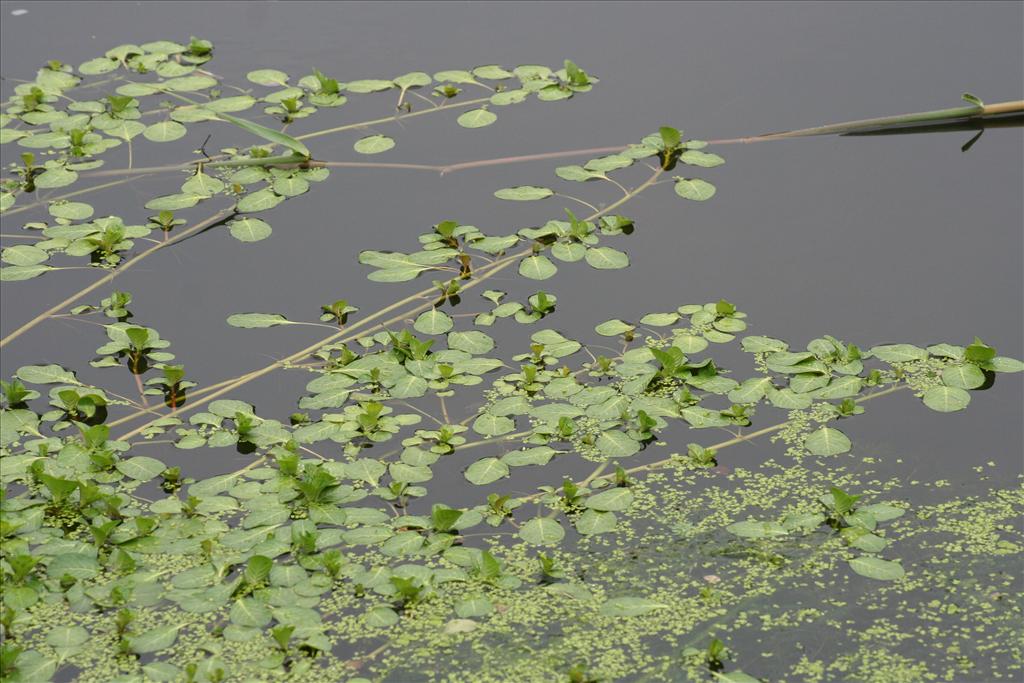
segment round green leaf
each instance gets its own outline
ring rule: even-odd
[[[676,194],[685,199],[697,201],[704,201],[713,197],[716,192],[715,186],[708,182],[701,179],[678,179],[674,186]]]
[[[139,654],[143,654],[161,651],[173,645],[176,640],[180,626],[176,625],[164,625],[146,631],[136,636],[129,637],[129,642],[132,652]]]
[[[467,128],[481,128],[492,124],[497,120],[497,116],[493,113],[486,109],[480,108],[467,111],[458,117],[457,121],[460,126]]]
[[[472,330],[470,331],[457,331],[449,333],[447,339],[449,348],[466,352],[475,355],[479,355],[487,353],[493,349],[495,345],[493,338],[483,332]]]
[[[245,242],[255,242],[268,238],[272,232],[271,226],[263,220],[256,218],[245,217],[231,221],[228,225],[230,233],[235,239]]]
[[[519,266],[519,274],[530,279],[537,280],[544,280],[554,275],[558,269],[556,265],[544,255],[534,255],[521,259]]]
[[[869,578],[885,581],[897,580],[901,578],[905,575],[905,571],[899,563],[882,559],[871,555],[865,555],[853,559],[849,561],[849,565],[856,573]]]
[[[840,431],[830,427],[821,427],[807,436],[804,445],[812,455],[829,456],[841,454],[849,451],[852,445],[848,437]]]
[[[955,387],[943,386],[936,386],[925,391],[922,397],[923,401],[929,408],[938,412],[955,412],[963,409],[970,403],[971,397],[969,393],[963,389]]]
[[[47,260],[49,256],[48,252],[34,246],[22,244],[3,249],[0,253],[0,260],[15,266],[33,266],[41,263]]]
[[[151,457],[139,456],[124,460],[118,461],[115,466],[117,470],[129,478],[144,482],[153,479],[166,469],[166,465],[161,461]]]
[[[58,201],[49,205],[48,211],[52,217],[70,220],[83,220],[87,219],[93,215],[94,211],[93,207],[87,203],[66,201]]]
[[[187,130],[185,126],[175,121],[168,120],[156,123],[149,126],[142,132],[146,139],[156,142],[164,142],[173,141],[185,136]]]
[[[246,78],[251,82],[261,85],[268,86],[286,86],[288,79],[288,75],[281,71],[274,69],[261,69],[248,72]]]
[[[554,195],[553,191],[545,187],[529,186],[520,186],[501,189],[494,193],[497,198],[512,201],[533,201],[543,199]]]
[[[617,319],[613,319],[604,322],[596,326],[595,330],[599,335],[606,336],[616,336],[630,332],[635,329],[635,326]]]
[[[619,269],[627,267],[629,264],[628,256],[624,253],[609,247],[588,248],[585,258],[586,262],[592,267],[598,269]]]
[[[975,389],[981,386],[985,383],[985,377],[984,372],[975,365],[971,364],[963,364],[965,365],[947,367],[941,374],[943,384],[949,387],[954,387],[962,389]]]
[[[519,529],[518,536],[528,543],[535,545],[553,545],[558,543],[564,538],[565,532],[559,521],[546,517],[539,517],[530,520]]]
[[[290,323],[285,317],[279,314],[257,313],[242,313],[230,315],[227,319],[227,323],[233,327],[246,328],[266,328]]]
[[[236,210],[241,213],[257,212],[267,210],[275,206],[285,199],[283,197],[275,193],[270,189],[265,188],[244,196],[237,203]]]
[[[585,502],[585,507],[603,512],[618,511],[625,510],[633,501],[634,496],[628,488],[622,487],[618,487],[588,497]]]
[[[477,461],[471,464],[466,470],[464,475],[467,480],[476,485],[481,486],[489,484],[500,479],[508,476],[510,471],[508,465],[500,459],[493,457],[488,457]]]
[[[419,316],[414,323],[414,329],[421,333],[431,335],[438,335],[447,333],[453,328],[454,324],[452,318],[442,311],[433,307]]]
[[[354,150],[362,154],[378,154],[389,150],[395,147],[395,142],[392,138],[382,135],[373,135],[359,139],[354,145]]]

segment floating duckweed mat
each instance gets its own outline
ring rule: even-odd
[[[534,284],[575,268],[620,269],[631,263],[620,243],[637,229],[622,211],[637,195],[668,183],[683,201],[708,201],[717,187],[697,175],[725,161],[669,126],[614,154],[557,168],[549,183],[496,189],[496,197],[513,202],[569,200],[587,211],[554,210],[546,223],[499,234],[443,219],[402,252],[365,251],[358,256],[374,283],[433,282],[374,312],[340,299],[298,321],[273,312],[234,311],[225,320],[234,327],[318,326],[322,339],[245,375],[217,382],[189,376],[170,350],[175,331],[150,329],[132,294],[106,286],[148,256],[208,230],[226,230],[242,243],[274,238],[266,211],[328,183],[331,167],[378,164],[316,159],[316,137],[351,132],[355,154],[382,154],[397,140],[360,129],[420,115],[450,116],[465,129],[494,125],[505,106],[586,95],[598,80],[576,65],[477,68],[343,82],[317,71],[297,78],[276,69],[254,69],[239,86],[210,71],[213,44],[196,38],[117,47],[75,68],[51,61],[7,100],[0,129],[5,151],[17,149],[0,201],[6,221],[29,210],[18,244],[2,249],[3,282],[59,277],[62,269],[89,269],[96,280],[7,335],[0,345],[11,344],[56,314],[98,321],[90,366],[25,365],[2,385],[2,674],[9,681],[652,681],[879,681],[1017,680],[1021,675],[1021,481],[993,481],[984,465],[968,491],[921,478],[898,455],[859,448],[844,430],[864,414],[901,402],[944,413],[964,410],[981,389],[1024,366],[986,343],[861,346],[826,334],[800,346],[747,329],[755,320],[725,299],[595,322],[594,334],[575,340],[556,330],[558,297]],[[178,189],[112,216],[96,217],[88,193],[159,173],[186,176]],[[302,373],[308,380],[291,416],[260,415],[245,392],[250,383],[273,372]],[[175,142],[194,129],[211,137],[191,159],[161,167],[132,168],[133,145]],[[391,95],[396,112],[367,122],[336,123],[348,98]],[[184,451],[197,450],[214,462],[230,448],[249,457],[247,466],[204,479],[189,471]],[[589,181],[619,193],[599,208],[566,193],[565,187]],[[530,344],[499,353],[499,331],[528,325]],[[220,130],[249,135],[255,147],[213,149]],[[293,137],[290,124],[315,115],[337,125]],[[118,394],[106,378],[128,371],[138,395]],[[519,273],[509,292],[486,288],[498,274]],[[111,150],[125,151],[128,168],[107,168]],[[743,445],[758,456],[742,464],[728,450]],[[181,454],[152,458],[155,444],[172,444]],[[430,487],[460,490],[446,501]]]

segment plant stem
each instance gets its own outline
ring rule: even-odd
[[[234,213],[234,209],[225,209],[179,233],[174,239],[156,244],[142,252],[88,286],[71,295],[26,323],[9,334],[0,341],[0,348],[2,348],[52,315],[62,310],[96,289],[111,281],[117,276],[131,268],[148,256],[187,237],[221,221]]]

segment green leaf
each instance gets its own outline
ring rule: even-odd
[[[735,523],[726,527],[726,531],[742,538],[757,539],[779,537],[788,535],[788,530],[780,524],[773,522],[763,522],[750,520]]]
[[[270,609],[261,602],[253,598],[243,598],[235,603],[232,607],[230,613],[230,619],[235,624],[245,627],[261,628],[269,624],[273,617]]]
[[[454,608],[457,615],[461,618],[467,618],[485,616],[493,610],[493,604],[484,594],[473,594],[456,602]]]
[[[274,207],[284,200],[284,197],[277,194],[268,188],[265,188],[246,195],[237,202],[236,211],[240,213],[245,213],[265,211]]]
[[[941,374],[942,382],[947,386],[968,390],[980,387],[985,383],[985,376],[983,371],[973,364],[963,364],[965,365],[947,367]]]
[[[145,204],[145,208],[156,211],[174,211],[195,206],[200,201],[209,197],[205,194],[183,193],[167,195],[154,198]]]
[[[37,188],[44,189],[48,189],[62,187],[71,184],[78,178],[78,174],[75,172],[63,167],[52,168],[35,177],[34,183]]]
[[[741,344],[744,351],[751,353],[768,353],[784,351],[788,348],[788,344],[784,341],[764,336],[747,336],[742,339]]]
[[[669,150],[677,148],[681,142],[681,132],[677,129],[668,126],[659,128],[659,135],[664,149]]]
[[[725,163],[724,159],[718,155],[694,150],[687,150],[680,155],[679,160],[686,164],[707,168],[715,167]]]
[[[585,507],[603,512],[619,511],[624,510],[632,503],[634,497],[632,493],[628,488],[620,487],[589,496],[585,502]]]
[[[160,88],[174,92],[192,92],[218,86],[218,81],[212,77],[199,75],[191,75],[182,77],[170,79],[161,83],[157,84]]]
[[[81,385],[73,373],[58,365],[46,365],[23,366],[18,369],[15,374],[19,379],[32,384],[68,384]]]
[[[635,326],[617,319],[614,319],[603,322],[595,327],[595,331],[600,335],[605,336],[617,336],[634,330]]]
[[[273,189],[275,193],[287,197],[297,196],[306,192],[309,188],[309,183],[305,178],[297,176],[276,178],[273,184]]]
[[[500,459],[493,457],[488,457],[477,461],[471,464],[466,470],[464,474],[465,478],[472,483],[478,486],[486,485],[508,476],[510,472],[509,466]]]
[[[261,85],[270,87],[275,86],[286,86],[289,78],[286,73],[275,69],[259,69],[247,73],[246,78],[251,82]]]
[[[246,328],[266,328],[291,323],[285,317],[279,314],[259,313],[241,313],[232,315],[227,318],[227,323],[233,327]]]
[[[270,225],[264,221],[257,218],[247,217],[231,221],[228,225],[230,233],[235,239],[245,242],[254,242],[262,240],[270,236],[272,229]]]
[[[772,380],[766,376],[759,378],[751,378],[746,380],[736,388],[727,393],[728,399],[733,403],[739,404],[746,403],[756,403],[762,399],[772,387]]]
[[[447,333],[453,328],[454,322],[450,316],[438,309],[432,308],[419,316],[414,323],[414,329],[421,333],[431,335],[438,335]]]
[[[576,530],[583,535],[594,535],[614,531],[617,524],[617,518],[614,512],[603,512],[592,509],[587,509],[578,517],[575,523]]]
[[[467,128],[481,128],[492,124],[497,120],[497,116],[489,110],[482,108],[478,108],[465,112],[457,118],[457,123],[461,126]]]
[[[218,117],[235,125],[265,140],[285,147],[307,159],[311,158],[311,151],[301,142],[293,137],[262,125],[221,112]]]
[[[54,648],[66,650],[72,649],[87,642],[90,636],[89,632],[84,628],[80,626],[56,626],[46,635],[46,643]]]
[[[400,619],[399,615],[392,609],[386,606],[377,606],[372,608],[366,613],[365,618],[366,623],[371,627],[384,628],[389,627],[397,623]]]
[[[473,330],[471,331],[457,331],[449,333],[447,340],[449,348],[463,351],[475,355],[479,355],[487,353],[493,349],[495,345],[493,338],[482,332]]]
[[[49,205],[48,211],[52,217],[70,220],[84,220],[89,218],[93,215],[94,211],[93,207],[87,203],[67,201],[58,201]]]
[[[849,561],[849,565],[856,573],[866,577],[878,580],[887,581],[897,580],[901,578],[905,575],[905,571],[899,563],[882,559],[871,555],[865,555],[853,559]]]
[[[596,269],[619,269],[627,267],[629,264],[628,256],[624,253],[609,247],[588,248],[585,257],[586,262],[592,267]]]
[[[519,266],[519,274],[530,279],[537,280],[544,280],[550,278],[557,272],[558,268],[550,259],[543,255],[534,255],[521,259]]]
[[[613,458],[620,457],[626,457],[634,454],[640,450],[641,446],[639,442],[629,436],[624,432],[617,430],[606,430],[600,434],[595,445],[602,455]]]
[[[617,617],[629,617],[640,616],[661,609],[667,609],[670,605],[645,598],[623,596],[610,599],[604,602],[599,609],[599,613],[604,616]]]
[[[176,641],[180,625],[164,625],[146,631],[138,635],[129,637],[130,650],[137,654],[146,654],[160,651],[172,646]]]
[[[984,104],[982,100],[976,96],[968,92],[962,93],[962,100],[977,107],[984,107]]]
[[[359,94],[365,94],[375,92],[382,92],[396,87],[396,85],[392,80],[374,79],[362,79],[347,83],[344,87],[347,91]]]
[[[0,253],[0,259],[14,266],[35,266],[47,260],[49,256],[48,252],[30,245],[16,245],[3,249]]]
[[[565,532],[559,521],[546,517],[537,517],[529,521],[519,529],[518,536],[528,543],[535,545],[553,545],[558,543],[564,538]]]
[[[144,482],[153,479],[166,469],[166,465],[161,461],[151,457],[139,456],[124,460],[118,461],[115,466],[117,470],[126,476],[135,480]]]
[[[701,179],[681,179],[675,183],[674,188],[676,194],[685,199],[697,201],[704,201],[713,197],[716,192],[715,186],[708,182]]]
[[[964,409],[971,402],[971,395],[962,388],[943,386],[935,386],[925,391],[922,398],[926,406],[937,412],[954,412]]]
[[[168,120],[150,125],[143,132],[143,136],[147,139],[156,142],[166,142],[173,141],[185,136],[187,132],[186,127],[175,121]]]
[[[928,353],[925,349],[909,344],[878,345],[870,349],[869,353],[880,360],[891,363],[898,362],[907,362],[924,360],[928,358]]]
[[[362,138],[355,142],[353,147],[356,152],[369,155],[382,153],[395,147],[395,141],[390,137],[378,134]]]
[[[849,451],[852,445],[848,437],[840,431],[830,427],[822,427],[808,434],[803,444],[811,454],[821,456],[829,456],[841,454]]]
[[[520,186],[501,189],[494,193],[497,198],[512,201],[534,201],[546,198],[554,195],[554,192],[548,188],[533,186]]]

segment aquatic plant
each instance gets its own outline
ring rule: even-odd
[[[274,238],[265,211],[317,189],[337,166],[390,166],[384,163],[317,160],[315,139],[418,116],[451,114],[467,130],[496,124],[503,106],[584,96],[599,81],[569,60],[560,68],[491,66],[342,82],[318,70],[296,79],[276,68],[250,71],[246,87],[230,85],[208,69],[215,47],[207,40],[117,46],[76,68],[51,61],[7,101],[0,142],[23,149],[2,188],[3,216],[36,211],[1,254],[5,283],[88,268],[97,278],[4,337],[5,346],[58,315],[96,322],[96,357],[86,369],[43,364],[19,366],[2,386],[2,670],[11,681],[444,680],[899,680],[1013,677],[1020,672],[1019,605],[1012,568],[1021,556],[1019,485],[909,508],[910,492],[931,485],[856,447],[845,431],[869,406],[916,399],[924,410],[955,413],[999,376],[1024,367],[977,338],[968,343],[863,345],[824,334],[801,346],[748,330],[748,315],[731,301],[681,302],[677,308],[597,321],[590,340],[572,339],[550,326],[559,298],[535,284],[575,268],[622,269],[631,263],[621,245],[637,228],[622,211],[640,194],[668,184],[683,201],[708,201],[717,188],[702,176],[725,159],[668,125],[613,153],[558,168],[550,180],[495,190],[508,202],[567,201],[544,224],[493,235],[443,216],[403,252],[365,250],[357,257],[374,283],[431,282],[374,311],[360,309],[358,295],[319,294],[305,321],[266,311],[237,310],[225,322],[237,328],[320,326],[324,336],[262,367],[216,383],[188,374],[189,361],[172,354],[173,338],[144,325],[145,311],[127,291],[96,292],[151,255],[218,228],[244,243]],[[148,173],[183,174],[179,189],[99,218],[83,196]],[[308,380],[291,416],[260,414],[244,392],[253,381],[275,372],[298,373]],[[334,115],[348,99],[375,93],[396,96],[393,115],[292,136],[293,121]],[[193,127],[211,135],[190,160],[162,167],[133,168],[133,144],[179,141]],[[764,437],[784,443],[786,453],[755,468],[727,467],[728,449]],[[225,447],[249,457],[245,467],[200,479],[179,456],[200,448],[213,463]],[[515,324],[531,331],[528,347],[500,355],[492,329]],[[573,183],[601,183],[620,195],[598,207],[561,189]],[[353,141],[354,153],[388,152],[397,140],[376,132]],[[117,393],[106,378],[127,369],[139,395]],[[243,136],[247,146],[206,150],[224,131]],[[522,494],[518,476],[542,471],[548,483]],[[128,168],[105,169],[107,152],[126,148]],[[773,664],[764,653],[795,644],[803,651]],[[462,487],[447,500],[430,489],[434,479]],[[766,648],[756,660],[735,645],[756,639]],[[484,288],[515,271],[514,292]],[[864,629],[863,612],[896,609]],[[120,175],[54,196],[39,193]],[[744,369],[728,370],[722,358],[748,360]],[[980,102],[948,116],[986,113]]]

